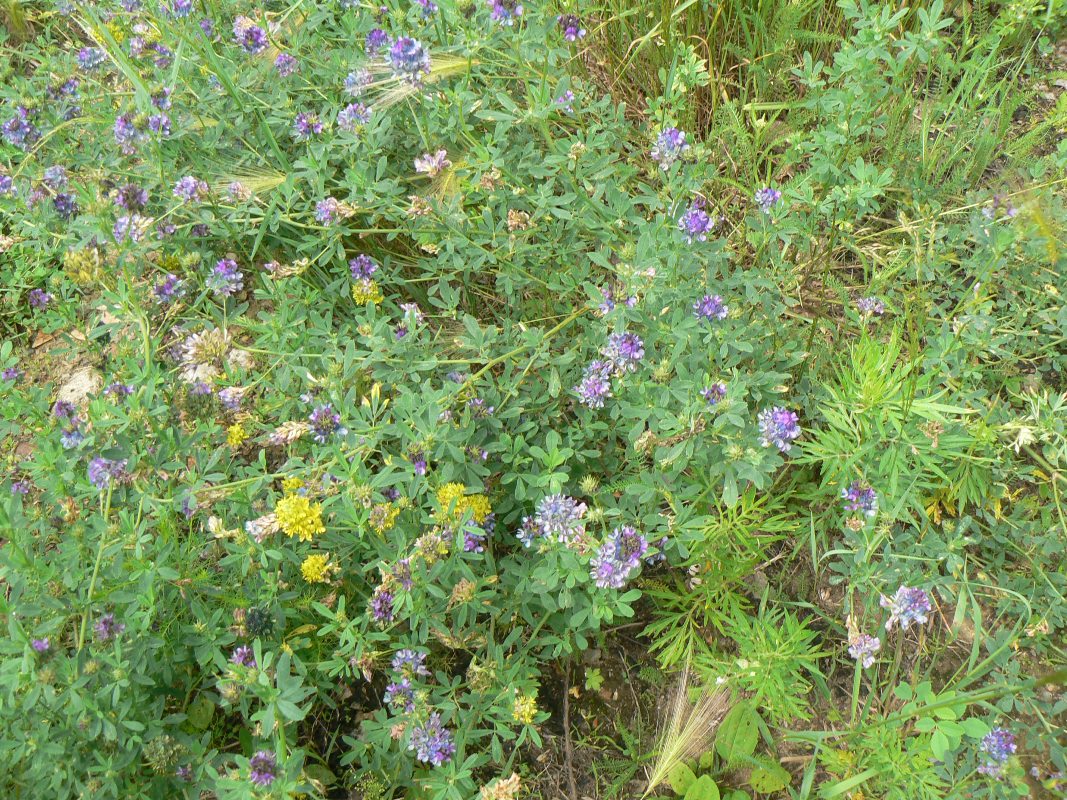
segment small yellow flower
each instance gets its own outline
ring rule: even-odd
[[[329,562],[329,554],[314,554],[306,557],[301,566],[301,573],[305,581],[309,583],[324,583],[328,581],[333,570]]]
[[[274,513],[279,526],[286,535],[298,537],[301,541],[310,541],[315,535],[322,534],[325,530],[321,514],[321,505],[311,503],[308,498],[300,495],[288,495],[277,502]]]
[[[227,429],[227,443],[230,447],[234,448],[238,447],[248,438],[248,434],[241,423],[235,423]]]
[[[289,477],[282,480],[282,490],[285,495],[295,494],[297,491],[305,486],[305,482],[300,477]]]
[[[369,521],[372,527],[380,534],[385,532],[393,528],[401,510],[389,503],[376,504],[371,510],[369,517]]]
[[[469,512],[471,518],[478,524],[482,524],[491,512],[491,507],[487,497],[482,494],[478,494],[467,496],[465,487],[459,483],[447,483],[439,489],[436,496],[440,507],[440,516],[447,521],[457,522]]]
[[[378,304],[384,299],[381,291],[377,284],[372,280],[368,279],[361,279],[354,283],[352,289],[352,296],[354,301],[359,305]]]
[[[538,712],[536,697],[516,692],[512,715],[514,721],[526,725],[532,724]]]

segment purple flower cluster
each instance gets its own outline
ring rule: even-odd
[[[116,206],[125,210],[133,212],[142,210],[147,206],[149,199],[148,191],[137,185],[132,183],[127,183],[118,188],[115,192],[113,200]]]
[[[878,497],[874,489],[860,480],[855,480],[846,488],[842,489],[841,496],[845,501],[844,506],[845,511],[858,511],[869,517],[876,516],[878,509]]]
[[[398,681],[389,682],[383,697],[383,701],[393,707],[394,711],[409,713],[415,711],[415,698],[413,685],[408,677],[401,677]]]
[[[397,672],[406,675],[413,675],[428,676],[431,672],[424,666],[428,654],[408,649],[401,649],[395,653],[391,663],[392,669]]]
[[[791,442],[799,436],[801,432],[797,414],[781,407],[774,407],[760,412],[757,419],[761,445],[767,447],[773,444],[782,452],[789,452],[791,448]]]
[[[716,382],[702,389],[700,393],[704,400],[711,406],[715,406],[725,398],[727,393],[727,388],[724,382]]]
[[[151,226],[152,220],[137,213],[132,213],[117,218],[112,230],[113,237],[118,244],[128,240],[133,243],[140,242]]]
[[[395,613],[394,606],[394,596],[390,591],[379,588],[375,592],[371,599],[369,609],[374,620],[381,624],[386,624],[392,621]]]
[[[53,295],[39,288],[35,288],[30,291],[28,297],[28,302],[31,308],[38,310],[43,310],[49,305],[54,298]]]
[[[862,316],[880,316],[885,313],[886,308],[884,302],[879,298],[875,296],[868,296],[857,299],[855,304],[856,308]]]
[[[635,334],[624,332],[610,334],[607,345],[600,351],[610,365],[613,373],[618,375],[636,371],[645,353],[642,339]]]
[[[562,14],[557,17],[557,23],[559,27],[563,32],[564,39],[573,42],[586,36],[586,31],[582,25],[581,19],[576,14]]]
[[[370,122],[371,116],[371,109],[362,103],[351,103],[342,108],[337,117],[337,125],[340,130],[348,132],[355,132]]]
[[[881,594],[879,605],[890,610],[890,616],[886,623],[886,631],[891,630],[894,625],[899,622],[901,628],[905,630],[913,623],[923,624],[927,622],[928,616],[932,609],[932,605],[929,596],[923,589],[900,586],[892,598]]]
[[[556,98],[554,103],[568,113],[574,113],[573,103],[575,99],[574,91],[568,89],[561,95]]]
[[[378,269],[378,265],[374,259],[365,254],[360,254],[349,261],[350,272],[352,280],[366,280],[371,278]]]
[[[123,633],[126,627],[125,624],[116,621],[113,613],[109,612],[102,615],[97,621],[94,626],[94,631],[96,639],[100,642],[105,643],[110,641]]]
[[[201,200],[207,196],[209,188],[206,182],[193,176],[183,176],[176,183],[173,189],[173,195],[184,202],[192,202]]]
[[[250,668],[255,668],[257,664],[252,647],[245,645],[240,645],[234,649],[231,655],[230,663],[241,667]]]
[[[977,768],[979,772],[993,777],[1000,777],[1006,763],[1017,750],[1015,735],[1007,729],[1001,728],[995,728],[984,737],[979,745],[985,762]]]
[[[387,61],[393,72],[395,78],[406,82],[413,86],[421,86],[424,77],[430,74],[431,66],[430,56],[422,43],[412,37],[399,37],[388,50]],[[368,48],[370,43],[368,34]]]
[[[607,361],[595,360],[584,368],[582,379],[574,388],[580,403],[590,408],[598,409],[604,407],[605,399],[612,396],[611,387],[612,367]]]
[[[41,133],[32,120],[35,115],[34,111],[24,105],[16,105],[14,116],[4,122],[0,129],[0,135],[11,145],[21,150],[26,150],[40,138]]]
[[[666,171],[690,149],[690,145],[686,141],[686,133],[674,127],[668,127],[660,132],[650,153],[652,160],[657,162],[662,170]]]
[[[492,20],[503,26],[512,26],[517,18],[521,17],[524,10],[522,5],[516,0],[486,0],[486,3],[490,9],[490,16]]]
[[[303,112],[299,112],[295,118],[292,126],[291,135],[297,141],[306,141],[313,137],[322,133],[324,129],[324,124],[317,114]]]
[[[254,785],[263,787],[272,785],[277,776],[277,763],[276,756],[272,751],[260,750],[253,755],[249,762],[249,779]]]
[[[880,638],[861,633],[850,637],[848,651],[851,657],[860,662],[863,668],[868,668],[874,663],[875,655],[881,648],[881,643]]]
[[[51,649],[51,643],[49,638],[46,637],[37,639],[37,637],[31,641],[31,646],[34,651],[41,654],[46,653]]]
[[[390,35],[385,31],[379,28],[374,28],[365,36],[365,50],[368,55],[374,55],[379,53],[392,45],[393,41]]]
[[[601,545],[597,552],[590,561],[590,574],[598,588],[621,588],[633,573],[640,567],[641,561],[649,546],[644,536],[631,526],[623,526],[614,529]]]
[[[367,69],[361,69],[348,73],[343,84],[345,93],[353,97],[361,97],[368,85],[373,82],[373,77]]]
[[[225,258],[218,261],[209,276],[206,282],[207,287],[218,297],[230,297],[243,289],[244,285],[243,275],[234,259]]]
[[[184,295],[186,290],[184,282],[173,273],[169,273],[160,281],[153,286],[153,295],[157,303],[164,304],[170,303]]]
[[[106,61],[106,55],[104,51],[98,48],[92,47],[82,47],[76,55],[76,59],[80,68],[84,71],[88,72],[94,70]]]
[[[290,54],[286,53],[280,53],[275,59],[274,65],[280,77],[288,77],[294,74],[297,70],[299,66],[298,60]]]
[[[729,308],[723,303],[722,297],[715,295],[704,295],[700,300],[692,306],[695,317],[710,322],[714,320],[722,320],[726,318],[729,312]]]
[[[692,202],[679,221],[678,226],[686,240],[688,244],[707,241],[708,235],[715,227],[716,222],[706,210],[706,202],[702,197],[697,197]]]
[[[754,199],[761,212],[765,214],[769,214],[772,208],[780,202],[782,195],[780,191],[767,187],[759,190],[754,194]]]
[[[99,456],[92,459],[89,463],[87,470],[89,480],[92,485],[101,490],[105,489],[115,480],[125,477],[126,473],[125,469],[127,460],[114,460]]]
[[[437,767],[450,761],[456,749],[451,732],[443,726],[439,712],[433,712],[425,723],[413,727],[409,745],[409,749],[415,752],[417,760]]]
[[[524,519],[522,529],[516,534],[525,547],[531,547],[534,535],[569,546],[585,534],[585,524],[583,519],[588,509],[585,503],[581,503],[571,497],[560,494],[555,494],[543,498],[538,504],[533,517]]]
[[[315,215],[318,222],[324,225],[332,225],[345,215],[345,211],[342,202],[332,197],[329,197],[317,202]]]
[[[266,31],[257,25],[250,19],[244,16],[238,16],[233,23],[234,41],[250,54],[258,54],[268,47],[268,39]]]
[[[321,444],[325,444],[331,436],[343,436],[347,434],[347,430],[341,424],[341,416],[334,411],[331,403],[324,403],[316,407],[308,417],[314,440]]]

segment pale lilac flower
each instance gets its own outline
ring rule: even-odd
[[[545,496],[538,504],[533,521],[537,533],[543,537],[568,546],[585,534],[585,524],[583,519],[587,510],[586,503],[580,503],[573,498],[560,494]]]
[[[207,183],[192,176],[184,176],[177,181],[173,190],[173,195],[185,202],[191,202],[201,200],[206,197],[209,189]]]
[[[31,640],[31,646],[34,651],[38,653],[45,653],[49,651],[51,647],[51,643],[48,637],[36,639]]]
[[[898,622],[904,631],[914,623],[922,624],[928,621],[928,615],[932,609],[932,605],[928,595],[923,589],[900,586],[892,598],[881,595],[879,605],[890,610],[890,616],[885,625],[887,632]]]
[[[452,162],[448,160],[446,150],[442,149],[433,154],[427,153],[415,159],[414,164],[416,172],[421,174],[425,174],[431,177],[436,177],[444,170],[451,166]]]
[[[863,668],[868,668],[874,663],[875,655],[881,648],[881,642],[879,638],[868,635],[869,634],[858,633],[854,637],[850,637],[848,650],[851,657],[860,662]]]
[[[286,53],[279,53],[275,60],[274,64],[278,74],[282,77],[287,77],[293,75],[297,70],[299,66],[298,60],[290,54]]]
[[[604,408],[605,399],[611,396],[611,382],[612,368],[610,364],[604,361],[594,360],[584,370],[582,379],[574,388],[580,403],[591,408]]]
[[[247,645],[240,645],[236,647],[231,655],[230,662],[235,665],[248,668],[255,668],[257,665],[254,655],[253,648]]]
[[[337,120],[337,125],[339,129],[348,132],[354,132],[369,123],[371,116],[371,109],[362,103],[352,103],[347,105],[338,113]]]
[[[403,649],[396,652],[392,660],[391,665],[393,670],[399,673],[407,675],[416,675],[427,676],[431,673],[424,665],[428,654],[423,652],[419,652],[409,649]]]
[[[513,26],[516,19],[522,16],[524,9],[522,5],[516,0],[486,0],[486,3],[490,9],[490,16],[492,20],[503,26]]]
[[[206,282],[207,287],[218,297],[231,297],[244,288],[243,275],[234,259],[223,258],[217,262]]]
[[[433,712],[425,723],[412,728],[409,750],[415,751],[417,760],[436,766],[449,762],[456,749],[453,741],[451,732],[443,726],[439,712]]]
[[[1000,777],[1007,762],[1017,750],[1017,746],[1014,734],[1006,729],[998,727],[994,729],[982,739],[980,746],[985,762],[978,768],[978,772],[993,777]]]
[[[384,702],[392,706],[398,713],[409,713],[415,710],[414,694],[414,688],[409,678],[405,676],[387,685],[383,698]]]
[[[774,407],[760,412],[757,420],[760,433],[760,442],[762,446],[767,447],[773,444],[782,452],[789,452],[791,448],[791,442],[799,436],[801,432],[797,414],[781,407]]]
[[[772,208],[780,202],[782,196],[780,191],[769,187],[758,190],[754,195],[754,199],[763,214],[769,214]]]
[[[361,97],[367,86],[373,81],[373,77],[369,70],[365,69],[360,69],[348,73],[344,81],[344,89],[345,93],[353,97]]]
[[[118,217],[113,227],[113,237],[118,244],[128,239],[132,243],[140,242],[150,228],[153,220],[136,213]]]
[[[650,154],[652,159],[657,162],[662,170],[666,171],[690,149],[690,145],[686,141],[686,134],[677,128],[669,127],[660,132]]]
[[[722,296],[714,295],[704,295],[702,299],[693,304],[693,309],[694,315],[698,318],[710,322],[714,320],[724,320],[728,315],[729,309],[723,302]]]
[[[623,526],[614,529],[602,544],[590,562],[591,577],[598,588],[622,588],[631,575],[639,568],[642,558],[648,549],[648,541],[633,526]]]
[[[574,113],[573,103],[575,99],[574,91],[568,89],[563,94],[556,98],[554,102],[565,111],[568,113]]]
[[[879,298],[875,296],[861,297],[855,303],[857,309],[862,316],[880,316],[885,313],[885,306],[883,301]]]
[[[636,371],[645,353],[642,340],[636,334],[624,332],[610,334],[607,345],[600,352],[611,366],[613,373],[618,374]]]

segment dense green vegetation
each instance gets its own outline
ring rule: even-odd
[[[0,785],[10,798],[620,798],[890,800],[1058,796],[1067,790],[1067,559],[1067,240],[1066,8],[1037,0],[901,4],[814,0],[610,0],[574,7],[535,2],[118,0],[38,2],[0,3],[0,620]]]

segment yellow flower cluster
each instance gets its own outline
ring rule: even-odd
[[[293,494],[305,486],[305,482],[300,477],[287,477],[282,480],[282,490],[285,495]]]
[[[238,447],[248,438],[248,434],[241,423],[236,423],[227,428],[227,443],[230,447],[234,448]]]
[[[328,581],[332,570],[329,561],[329,554],[316,554],[307,556],[301,566],[301,573],[305,581],[309,583],[323,583]]]
[[[538,711],[537,705],[535,697],[516,692],[512,715],[514,720],[522,724],[528,725],[532,724]]]
[[[362,279],[355,282],[352,287],[352,296],[354,301],[359,305],[377,304],[383,300],[383,295],[379,287],[373,280],[367,279]]]
[[[376,504],[371,510],[369,517],[369,521],[372,527],[380,534],[385,532],[393,528],[400,513],[400,508],[390,503]]]
[[[484,522],[492,510],[487,497],[483,494],[465,495],[466,490],[462,483],[447,483],[439,489],[436,495],[440,508],[439,516],[447,521],[457,522],[469,512],[470,516],[476,523],[480,524]]]
[[[321,514],[321,505],[311,503],[308,498],[300,495],[289,495],[278,501],[274,511],[278,525],[286,535],[298,537],[301,541],[310,541],[315,535],[322,534],[325,530]]]

